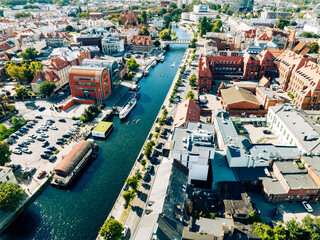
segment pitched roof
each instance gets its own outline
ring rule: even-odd
[[[44,81],[56,82],[60,81],[60,79],[53,71],[49,70],[46,70],[42,71],[37,71],[35,76],[31,83],[32,84],[39,84]]]
[[[248,90],[242,88],[236,87],[230,87],[232,88],[222,89],[221,90],[221,95],[226,105],[244,101],[250,102],[254,104],[260,105],[256,97],[253,93]]]
[[[58,71],[70,65],[69,64],[66,60],[65,60],[58,57],[53,57],[55,58],[51,58],[49,63],[46,67],[49,69],[55,70]]]
[[[258,37],[258,40],[261,41],[271,41],[271,38],[265,33],[264,33]]]
[[[200,56],[199,62],[198,75],[201,77],[207,77],[211,78],[212,76],[212,74],[209,68],[208,61],[207,63],[207,58],[206,56],[202,56],[201,58]]]
[[[146,36],[134,35],[133,39],[131,40],[131,44],[134,45],[142,45],[146,46],[150,45],[151,40],[151,36]]]
[[[187,122],[191,121],[194,122],[199,122],[200,120],[200,108],[193,100],[189,98],[190,99],[185,100],[183,103],[179,104],[177,110],[173,125],[172,128],[181,126]]]

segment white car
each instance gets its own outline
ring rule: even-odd
[[[22,152],[26,153],[31,154],[32,152],[30,149],[26,148],[22,148]]]
[[[129,227],[128,226],[124,226],[124,228],[122,232],[123,237],[125,237],[126,236],[129,229]]]
[[[16,149],[12,152],[15,154],[21,155],[22,153],[22,151],[17,149]]]
[[[313,212],[313,209],[310,204],[306,201],[302,201],[302,204],[307,211],[307,212],[311,213],[309,212]]]
[[[57,130],[59,129],[55,126],[51,126],[50,129],[53,130]]]
[[[49,136],[47,134],[43,133],[39,135],[44,138],[48,138]]]

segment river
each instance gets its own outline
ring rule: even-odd
[[[185,45],[172,45],[167,53],[164,62],[156,65],[158,66],[148,69],[150,73],[148,77],[143,77],[139,83],[141,87],[139,91],[141,96],[136,106],[129,115],[128,119],[130,124],[121,123],[118,117],[113,117],[114,126],[114,130],[106,141],[97,141],[99,147],[98,158],[89,164],[81,175],[76,179],[73,187],[68,190],[63,190],[48,186],[36,199],[11,225],[0,237],[0,239],[6,240],[23,239],[55,239],[59,240],[66,239],[95,239],[99,230],[109,213],[123,185],[144,142],[174,78],[187,46]],[[190,39],[187,33],[178,28],[173,30],[177,32],[178,39]],[[135,119],[140,119],[137,124],[131,122]],[[166,76],[159,76],[164,73]],[[174,67],[170,66],[175,63]]]

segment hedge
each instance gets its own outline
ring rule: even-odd
[[[0,134],[0,141],[4,140],[5,139],[20,128],[20,127],[24,126],[28,121],[29,123],[29,120],[26,120],[20,123],[16,126],[13,127],[9,129],[5,132]]]

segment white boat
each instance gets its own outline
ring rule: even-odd
[[[152,62],[151,66],[154,67],[156,66],[156,61]]]
[[[130,100],[130,102],[126,104],[124,108],[119,112],[119,117],[120,119],[124,119],[130,112],[135,106],[137,102],[136,98],[132,98],[134,99]]]
[[[173,67],[175,66],[175,62],[170,66]]]
[[[147,70],[144,71],[144,76],[148,76],[149,75],[149,71]]]
[[[165,57],[163,55],[160,59],[161,62],[164,62]]]

